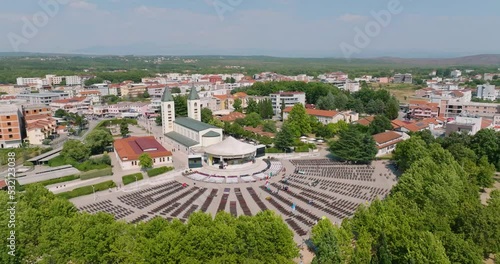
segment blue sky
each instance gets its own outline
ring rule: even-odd
[[[346,55],[353,57],[398,56],[405,57],[440,57],[489,53],[500,53],[498,27],[500,23],[500,1],[494,0],[471,1],[429,0],[259,0],[59,0],[23,1],[3,1],[0,11],[0,51],[19,51],[98,54],[177,55],[266,55],[300,57],[342,57]],[[386,25],[381,25],[372,13],[390,12],[389,4],[395,4],[401,12],[390,13],[390,22]],[[362,45],[355,41],[370,25],[378,28]],[[35,33],[23,31],[34,18],[42,18],[48,14],[49,19],[44,23],[35,23]],[[42,5],[48,2],[57,3],[57,12],[49,14]]]

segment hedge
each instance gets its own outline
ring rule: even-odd
[[[59,183],[71,181],[79,179],[81,177],[78,175],[68,175],[70,176],[66,176],[59,178],[52,179],[35,183],[32,184],[40,184],[44,186],[46,186]]]
[[[174,170],[174,167],[170,167],[162,166],[164,167],[154,168],[147,171],[148,176],[151,177],[157,176],[164,173]]]
[[[143,174],[141,173],[133,173],[135,174],[126,175],[122,177],[122,181],[124,185],[127,185],[136,181],[136,176],[138,181],[143,179]]]
[[[281,150],[276,148],[266,148],[265,153],[283,153],[285,152]]]
[[[128,124],[137,125],[137,120],[135,119],[123,118],[125,119],[116,119],[104,120],[98,123],[94,129],[94,130],[98,128],[103,128],[107,127],[111,122],[112,125],[116,125],[119,124],[125,120]]]
[[[104,176],[108,176],[113,175],[112,168],[108,167],[108,168],[98,170],[94,170],[81,173],[80,176],[81,180],[85,180],[99,177]]]
[[[299,146],[301,147],[296,147],[294,151],[297,152],[309,152],[309,146]]]
[[[68,199],[71,199],[77,197],[92,194],[94,191],[91,184],[90,186],[86,186],[77,188],[71,191],[58,194],[56,196]],[[107,181],[97,184],[93,185],[95,189],[95,192],[106,190],[110,188],[116,187],[116,184],[112,181]]]

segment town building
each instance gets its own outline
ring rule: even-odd
[[[50,105],[53,101],[65,99],[69,98],[69,94],[64,92],[54,92],[52,93],[38,93],[20,94],[16,95],[17,100],[18,99],[22,99],[31,104],[39,104]]]
[[[324,125],[332,123],[336,123],[342,121],[349,123],[353,122],[358,121],[359,115],[358,113],[349,111],[341,112],[330,110],[308,109],[304,109],[308,115],[316,117],[317,120]],[[290,113],[293,107],[288,107],[284,109],[283,120],[287,120]]]
[[[140,169],[139,158],[140,154],[147,153],[152,158],[154,167],[170,164],[173,162],[172,153],[166,149],[152,136],[148,136],[146,137],[131,137],[115,140],[114,143],[115,154],[119,163],[121,168],[124,170]]]
[[[466,103],[458,102],[453,102],[442,100],[441,103],[441,109],[444,109],[444,113],[445,117],[450,118],[463,114],[483,117],[492,118],[496,115],[500,114],[500,104],[487,103],[471,102]]]
[[[270,94],[270,97],[274,115],[281,115],[281,108],[283,103],[286,110],[287,107],[292,107],[296,104],[301,103],[299,104],[305,105],[306,103],[306,96],[304,92],[278,92],[280,93],[276,93]]]
[[[481,85],[478,85],[477,88],[477,97],[484,100],[495,101],[498,97],[499,99],[498,95],[499,91],[494,88],[496,88],[495,85],[485,84]]]
[[[496,131],[500,131],[500,115],[495,115],[493,119],[493,127]]]
[[[410,83],[410,85],[413,81],[412,76],[413,75],[408,73],[404,74],[398,73],[399,74],[395,74],[393,78],[393,83]]]
[[[420,100],[410,100],[409,103],[409,116],[412,118],[427,118],[438,117],[440,112],[439,104],[437,103],[431,103],[426,101]]]
[[[396,149],[396,145],[400,142],[401,142],[410,138],[411,137],[407,134],[403,132],[388,131],[386,132],[380,133],[372,136],[375,142],[376,142],[376,146],[378,150],[376,157],[378,157],[386,155],[391,153]]]
[[[23,137],[24,126],[22,122],[22,114],[19,108],[15,105],[4,106],[0,106],[0,148],[16,148],[21,146]]]
[[[191,89],[187,100],[188,108],[188,117],[175,117],[175,105],[169,89],[166,89],[162,98],[162,128],[168,142],[176,148],[176,151],[181,151],[190,154],[194,153],[194,148],[205,147],[221,142],[223,138],[223,129],[201,122],[201,112],[200,99],[196,90],[197,89]]]
[[[453,70],[452,72],[451,70],[450,76],[453,78],[458,78],[462,76],[462,71],[458,70]]]
[[[59,109],[65,110],[67,112],[85,114],[91,114],[91,107],[92,103],[90,98],[84,97],[73,97],[73,98],[58,100],[53,101],[50,105],[51,108],[54,113]]]
[[[482,121],[483,121],[482,117],[468,116],[464,116],[460,115],[460,116],[455,117],[455,120],[448,122],[446,126],[446,136],[448,136],[452,133],[455,132],[462,133],[466,133],[470,135],[475,135],[482,127]]]

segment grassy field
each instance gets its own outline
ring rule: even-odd
[[[371,84],[371,87],[375,89],[385,89],[387,90],[401,102],[399,103],[408,103],[408,102],[411,98],[415,96],[415,91],[420,89],[423,87],[418,85],[410,84]]]

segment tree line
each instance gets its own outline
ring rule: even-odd
[[[456,141],[457,137],[466,140],[467,136],[455,135],[440,141],[430,137],[426,132],[417,134],[408,140],[400,143],[394,154],[395,162],[403,173],[399,178],[398,184],[392,189],[390,194],[384,201],[375,201],[368,207],[362,206],[351,219],[345,219],[340,226],[335,226],[328,220],[322,220],[313,228],[311,239],[316,255],[313,263],[480,263],[491,254],[500,253],[500,191],[493,191],[486,205],[481,204],[479,190],[484,187],[483,177],[492,177],[495,168],[487,161],[488,149],[487,145],[496,137],[499,143],[498,136],[492,131],[481,132],[477,138],[472,137],[470,142]]]
[[[292,259],[298,256],[298,249],[293,239],[293,234],[281,217],[270,210],[261,212],[254,216],[241,216],[236,218],[225,212],[219,212],[214,218],[208,214],[197,212],[193,213],[185,224],[177,219],[170,222],[165,219],[158,217],[145,223],[131,224],[121,221],[116,221],[112,215],[103,213],[91,214],[78,212],[72,203],[56,196],[40,185],[28,186],[24,193],[17,194],[17,205],[15,230],[16,234],[16,247],[15,258],[7,254],[7,246],[3,249],[0,258],[0,263],[128,263],[132,264],[149,263],[266,263],[293,263]],[[10,213],[6,210],[9,197],[6,192],[0,192],[0,200],[1,206],[0,220],[7,224]],[[5,238],[10,237],[9,228],[1,228],[0,233]]]

